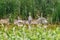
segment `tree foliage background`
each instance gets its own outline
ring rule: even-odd
[[[16,19],[18,16],[23,19],[26,20],[28,18],[29,14],[30,11],[32,17],[34,18],[32,19],[37,19],[39,15],[41,17],[42,16],[48,19],[49,22],[59,22],[60,20],[60,0],[0,0],[0,19],[3,18],[10,18],[12,20]]]

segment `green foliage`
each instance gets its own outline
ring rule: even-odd
[[[21,27],[14,25],[13,24],[8,26],[7,25],[0,25],[0,40],[60,40],[60,27],[56,25],[56,26],[50,25],[48,26],[48,28],[45,28],[43,26],[42,27],[40,25],[37,25],[36,27],[35,26],[31,26],[31,29],[29,29],[25,25],[24,26],[20,26]],[[52,27],[56,29],[52,30]],[[57,27],[56,26],[57,26]],[[55,27],[56,27],[56,28]]]
[[[31,12],[31,15],[34,19],[38,18],[38,16],[42,16],[47,18],[48,17],[48,18],[51,18],[52,17],[52,21],[56,22],[56,21],[60,21],[60,3],[59,0],[0,0],[0,18],[9,18],[9,15],[13,16],[14,15],[14,17],[12,19],[14,19],[17,18],[17,16],[20,16],[22,19],[27,19],[29,15],[29,12]],[[50,16],[48,17],[48,15]],[[37,16],[37,15],[39,15]],[[54,16],[53,16],[54,15]],[[15,17],[16,16],[16,17]]]

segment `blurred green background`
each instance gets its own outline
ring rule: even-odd
[[[29,16],[29,12],[30,12],[32,17],[34,18],[32,19],[37,19],[38,17],[38,16],[42,16],[48,19],[49,22],[53,21],[51,22],[53,23],[57,22],[56,23],[60,22],[60,0],[0,0],[0,20],[2,18],[6,18],[13,19],[11,20],[17,19],[18,15],[21,19],[27,20],[28,16]],[[41,14],[42,14],[43,15],[41,15]]]

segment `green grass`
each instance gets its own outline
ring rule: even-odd
[[[35,26],[31,26],[30,30],[26,25],[24,26],[19,27],[16,25],[0,25],[0,40],[60,40],[60,27],[58,26],[53,25],[49,25],[47,26],[49,27],[45,28],[40,25]]]

